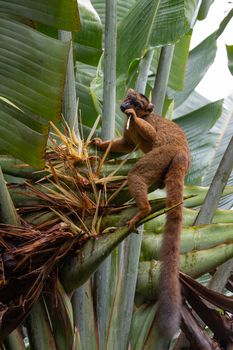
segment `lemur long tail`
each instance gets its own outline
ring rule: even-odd
[[[160,258],[162,262],[159,285],[159,303],[157,315],[158,326],[158,330],[160,334],[165,336],[170,339],[175,333],[179,329],[180,321],[181,295],[179,279],[179,251],[180,235],[182,224],[182,204],[167,212],[167,214],[163,240],[160,254]],[[171,207],[183,201],[183,195],[184,179],[187,168],[187,157],[181,154],[177,154],[172,161],[165,179],[165,183],[167,194],[167,207]]]

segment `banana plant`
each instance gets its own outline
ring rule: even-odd
[[[59,121],[66,71],[66,66],[70,43],[65,43],[42,33],[36,29],[37,23],[56,28],[73,31],[79,30],[79,17],[76,1],[71,0],[67,2],[59,0],[55,9],[53,1],[49,0],[45,5],[43,1],[36,3],[32,1],[11,1],[1,1],[0,10],[1,59],[0,63],[1,75],[0,100],[1,135],[0,154],[10,154],[38,168],[44,168],[44,158],[49,129],[48,121]]]

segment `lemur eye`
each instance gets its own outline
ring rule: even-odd
[[[136,100],[134,104],[136,106],[134,107],[143,108],[143,104],[140,102]]]

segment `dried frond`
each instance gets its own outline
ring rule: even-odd
[[[26,182],[27,191],[27,195],[38,199],[39,203],[34,206],[20,208],[21,213],[44,210],[52,211],[57,219],[53,217],[52,221],[48,221],[48,226],[57,222],[63,217],[65,221],[71,222],[75,219],[79,226],[83,229],[85,220],[89,217],[93,217],[93,222],[89,225],[88,230],[90,235],[95,234],[99,231],[96,227],[98,220],[97,216],[100,215],[110,207],[109,203],[117,196],[126,185],[126,176],[117,175],[117,173],[125,163],[126,159],[117,164],[115,169],[110,165],[110,172],[106,174],[102,170],[107,158],[110,148],[105,153],[102,158],[97,156],[93,157],[93,152],[89,150],[88,145],[90,141],[85,142],[80,139],[80,135],[76,136],[73,131],[67,128],[63,134],[57,127],[51,124],[57,136],[61,142],[59,144],[56,139],[50,136],[50,145],[47,151],[46,174],[43,172],[42,177],[34,183],[30,182]],[[47,227],[46,223],[41,223],[39,227]]]
[[[49,275],[57,263],[66,255],[71,253],[72,249],[80,246],[87,238],[84,232],[80,230],[73,233],[72,228],[68,223],[61,222],[47,230],[41,231],[28,226],[24,227],[19,227],[7,225],[0,225],[0,233],[1,237],[0,246],[0,298],[1,302],[0,307],[0,341],[21,322],[26,315],[32,305],[38,298],[44,286]]]

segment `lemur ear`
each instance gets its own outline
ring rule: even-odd
[[[127,94],[131,94],[135,92],[132,88],[129,88]]]
[[[149,112],[152,112],[154,108],[154,104],[150,103],[149,102],[147,109]]]

